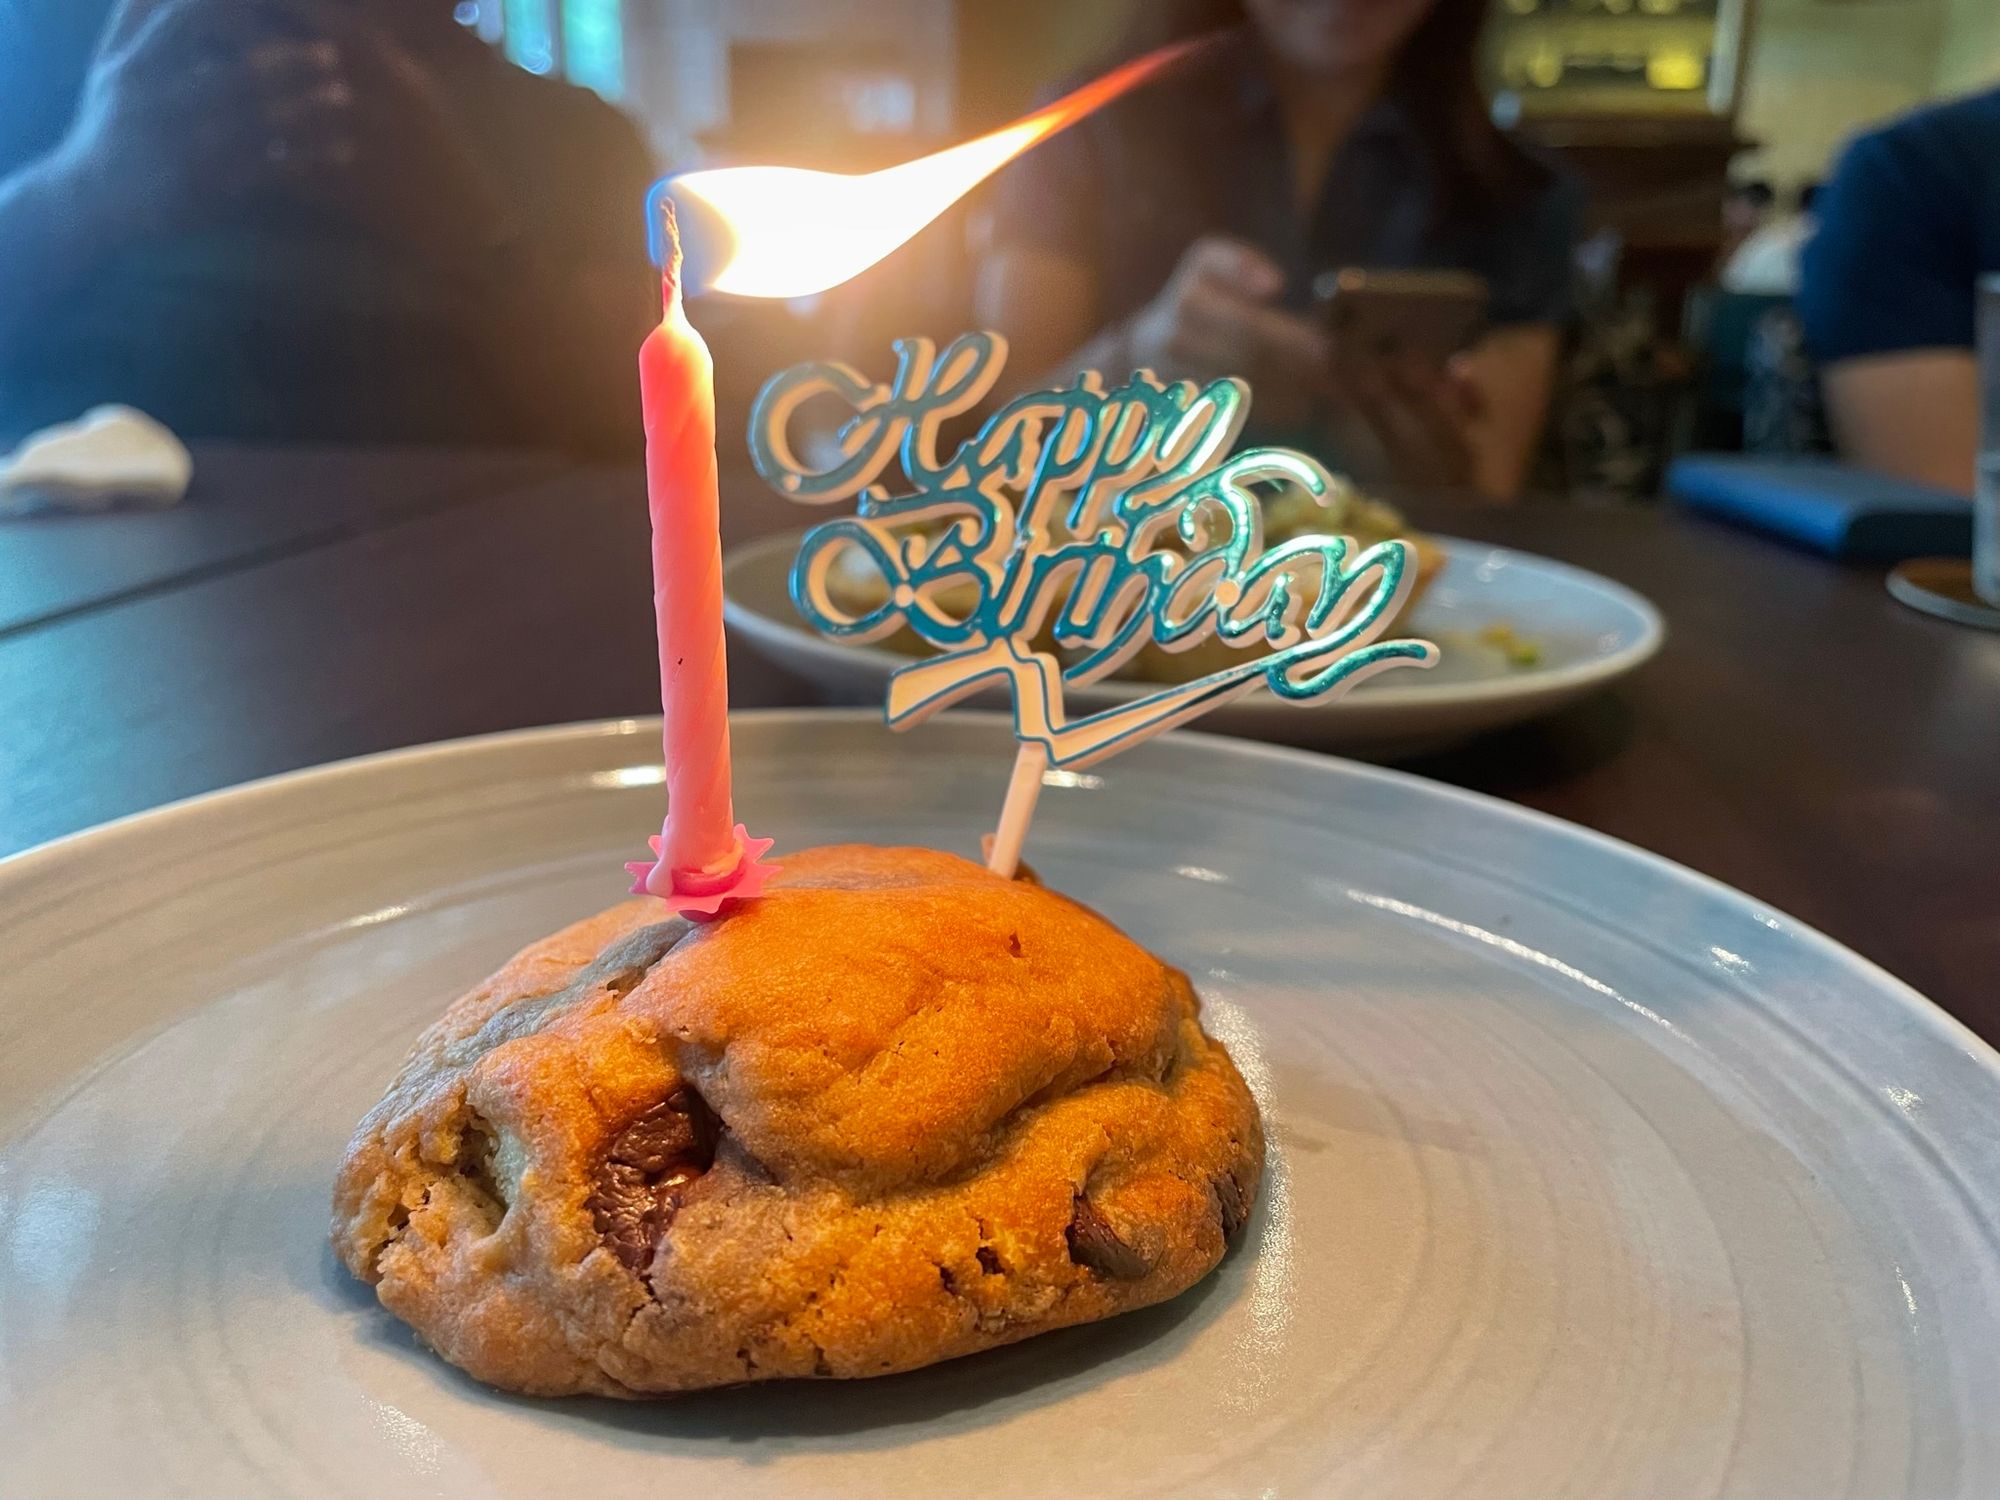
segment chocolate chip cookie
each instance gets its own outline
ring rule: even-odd
[[[1264,1148],[1256,1105],[1223,1047],[1203,1033],[1191,985],[1093,912],[1028,880],[1005,881],[951,854],[847,845],[792,853],[769,894],[704,927],[661,918],[658,902],[630,901],[535,944],[454,1005],[423,1036],[384,1098],[360,1124],[337,1177],[332,1240],[344,1263],[440,1354],[481,1380],[522,1393],[642,1396],[782,1377],[861,1377],[901,1371],[1163,1301],[1206,1276],[1251,1211]]]

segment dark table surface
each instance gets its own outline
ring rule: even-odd
[[[10,520],[0,527],[0,638],[69,613],[317,547],[425,513],[486,498],[497,488],[559,473],[563,465],[553,455],[412,448],[363,450],[328,448],[292,448],[280,454],[249,448],[204,450],[185,504],[167,510],[88,515],[50,515]]]
[[[517,726],[657,712],[643,488],[637,472],[561,469],[543,460],[428,454],[328,454],[201,450],[198,489],[183,513],[0,529],[0,599],[31,598],[0,631],[0,853],[171,799],[351,754]],[[1664,652],[1629,682],[1551,718],[1409,764],[1408,769],[1552,812],[1687,864],[1820,928],[1915,985],[1992,1040],[2000,1041],[2000,639],[1911,614],[1886,596],[1878,569],[1842,567],[1682,513],[1539,505],[1502,512],[1440,501],[1415,507],[1430,528],[1562,558],[1628,584],[1654,599],[1670,623]],[[725,534],[732,541],[805,519],[743,475],[725,479]],[[732,662],[733,701],[742,708],[813,701],[808,685],[738,649]],[[250,546],[222,543],[221,515],[264,516]],[[189,533],[218,538],[206,550],[186,547]]]

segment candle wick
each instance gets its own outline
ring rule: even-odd
[[[657,205],[660,218],[661,244],[660,263],[666,302],[670,305],[680,291],[683,256],[675,206],[671,197],[663,192],[658,195]]]

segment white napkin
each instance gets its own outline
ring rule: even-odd
[[[142,412],[121,405],[95,408],[78,421],[49,428],[30,436],[13,454],[0,461],[0,515],[17,516],[56,512],[94,513],[122,506],[166,508],[185,497],[192,477],[192,457],[172,431]]]

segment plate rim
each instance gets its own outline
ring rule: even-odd
[[[1631,674],[1653,659],[1664,646],[1669,631],[1664,615],[1650,599],[1623,583],[1574,564],[1516,548],[1445,535],[1433,536],[1449,557],[1472,551],[1529,564],[1611,595],[1638,617],[1641,631],[1632,643],[1616,652],[1559,667],[1536,668],[1491,679],[1435,687],[1392,678],[1370,684],[1367,694],[1340,700],[1343,717],[1392,715],[1413,709],[1432,711],[1452,706],[1582,694]],[[813,661],[848,663],[858,659],[890,669],[909,660],[872,644],[852,645],[829,640],[796,623],[756,610],[731,593],[732,580],[742,568],[782,552],[795,553],[807,530],[799,529],[760,537],[728,549],[723,565],[724,621],[756,643],[779,635]],[[1149,687],[1106,678],[1081,690],[1129,702],[1143,696]]]
[[[1905,1013],[1969,1059],[2000,1089],[2000,1050],[1928,996],[1866,956],[1788,912],[1674,859],[1547,812],[1396,768],[1305,749],[1201,731],[1175,729],[1170,738],[1222,755],[1269,762],[1312,774],[1386,783],[1408,794],[1433,796],[1535,831],[1575,839],[1610,856],[1635,862],[1657,877],[1691,886],[1702,895],[1748,905],[1782,922],[1784,935],[1851,969],[1887,993]],[[90,856],[98,846],[137,835],[143,837],[229,802],[281,796],[317,783],[332,784],[402,764],[417,765],[492,754],[516,747],[552,747],[601,741],[657,742],[662,720],[649,716],[524,727],[388,749],[289,770],[181,798],[70,833],[0,858],[0,904],[11,886],[65,860]],[[871,724],[890,735],[879,711],[860,708],[793,707],[732,710],[732,725]],[[949,719],[1011,737],[1012,720],[1001,713],[960,708],[949,711]]]

